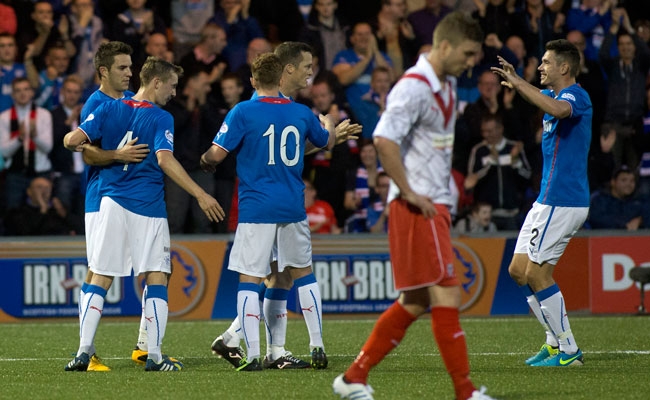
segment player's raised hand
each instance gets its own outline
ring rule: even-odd
[[[225,217],[225,213],[218,201],[208,194],[204,192],[197,197],[198,204],[203,211],[211,222],[218,222],[223,221]]]
[[[342,121],[337,125],[335,130],[336,138],[336,144],[340,144],[348,140],[354,140],[358,139],[358,135],[362,130],[362,125],[356,124],[357,123],[352,124],[349,119],[347,119]]]
[[[150,152],[149,148],[147,144],[136,144],[138,138],[134,138],[126,143],[123,147],[115,151],[116,161],[124,163],[138,163],[143,161]]]
[[[501,68],[497,67],[491,67],[491,71],[499,76],[504,80],[500,82],[502,85],[512,89],[514,87],[512,81],[519,78],[515,71],[514,67],[503,58],[501,56],[497,56]]]

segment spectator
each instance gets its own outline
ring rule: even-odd
[[[0,33],[8,33],[15,36],[17,29],[17,20],[16,15],[14,9],[10,5],[6,4],[0,3]]]
[[[176,61],[181,60],[187,54],[191,52],[195,45],[201,41],[203,29],[208,21],[215,14],[214,0],[195,0],[191,1],[181,0],[171,0],[171,27],[174,34],[173,50]]]
[[[355,169],[349,171],[347,186],[344,199],[344,205],[347,210],[353,211],[353,215],[349,217],[346,223],[346,232],[368,232],[367,222],[368,210],[370,203],[370,193],[375,187],[377,180],[377,175],[384,170],[379,164],[377,152],[372,142],[368,141],[360,145],[360,165]]]
[[[606,80],[599,62],[587,59],[584,54],[586,44],[584,35],[580,31],[574,30],[568,33],[566,39],[577,47],[580,53],[581,60],[580,71],[576,79],[579,84],[588,92],[591,100],[593,109],[592,126],[592,137],[591,150],[593,151],[599,147],[600,143],[599,139],[601,126],[604,119],[605,111],[607,87]],[[611,174],[611,169],[607,176],[608,180]]]
[[[608,123],[603,123],[596,138],[592,138],[592,144],[595,140],[599,145],[591,147],[589,157],[588,172],[590,191],[593,192],[600,189],[608,184],[615,169],[615,164],[614,157],[612,153],[612,149],[617,139],[617,125]]]
[[[349,140],[336,146],[331,150],[322,149],[305,157],[305,169],[304,174],[313,182],[320,199],[325,201],[333,207],[339,228],[344,225],[347,215],[344,205],[344,198],[346,190],[347,171],[355,165],[353,152],[358,153],[357,142],[353,140]],[[329,114],[337,124],[349,118],[351,114],[350,110],[337,102],[333,87],[333,83],[327,79],[318,76],[311,87],[311,101],[313,105],[312,111],[317,115],[324,114]]]
[[[180,65],[185,71],[189,71],[199,69],[208,73],[210,84],[213,90],[220,88],[218,82],[222,76],[229,68],[226,60],[222,53],[227,44],[226,34],[223,28],[213,23],[207,23],[201,31],[201,40],[193,49],[193,50],[182,58]]]
[[[478,79],[485,71],[490,71],[490,68],[498,65],[497,56],[500,56],[512,63],[518,63],[518,59],[515,55],[508,47],[504,46],[502,42],[495,33],[491,33],[486,36],[482,47],[475,64],[472,68],[465,71],[458,79],[458,108],[459,112],[463,112],[468,103],[476,102],[481,92],[477,89]]]
[[[372,72],[370,84],[370,90],[361,97],[361,101],[351,104],[352,111],[357,121],[363,126],[362,137],[368,139],[372,139],[372,134],[386,106],[386,98],[391,87],[391,72],[387,67],[378,66]]]
[[[615,5],[617,0],[583,0],[579,8],[572,8],[568,11],[566,19],[566,28],[568,31],[575,30],[582,32],[586,39],[586,46],[584,52],[586,59],[595,61],[599,61],[599,51],[603,42],[606,33],[610,28],[612,20],[611,10]]]
[[[264,33],[264,36],[276,47],[279,43],[289,41],[296,41],[304,23],[304,20],[298,8],[295,0],[255,0],[251,1],[250,14],[257,19]]]
[[[444,5],[442,0],[426,0],[424,8],[415,11],[408,15],[407,19],[413,28],[418,46],[429,45],[432,43],[433,33],[434,29],[443,17],[451,12],[452,9]]]
[[[236,70],[242,65],[246,63],[246,57],[247,47],[252,39],[265,37],[257,20],[249,15],[250,0],[220,0],[220,5],[215,14],[209,21],[222,27],[224,30],[228,39],[228,44],[222,52],[231,70]]]
[[[5,218],[5,231],[7,235],[16,236],[74,235],[83,232],[83,224],[80,217],[69,213],[57,198],[52,196],[52,183],[47,177],[35,177],[30,182],[25,192],[27,198],[25,203],[9,210]]]
[[[264,38],[255,38],[250,41],[247,48],[246,59],[246,63],[242,65],[235,71],[239,78],[243,87],[243,92],[240,96],[244,99],[249,99],[252,95],[254,91],[250,81],[251,76],[251,66],[253,62],[260,54],[272,52],[273,50],[269,41]]]
[[[378,173],[376,179],[375,189],[371,191],[370,195],[367,222],[368,231],[371,233],[387,233],[388,229],[388,223],[389,209],[387,202],[388,194],[391,180],[387,173],[382,171],[383,172]]]
[[[505,46],[515,55],[517,62],[512,64],[516,70],[517,74],[523,77],[530,83],[535,81],[537,77],[537,68],[539,64],[539,60],[535,57],[528,57],[524,42],[518,35],[512,35],[505,41]]]
[[[172,62],[174,58],[173,52],[169,48],[167,38],[163,33],[153,33],[148,36],[144,49],[144,55],[142,59],[134,59],[131,67],[132,75],[130,87],[136,90],[136,92],[140,84],[140,79],[139,75],[143,64],[148,57],[151,56],[157,57],[169,62]]]
[[[70,59],[64,47],[58,45],[46,49],[45,68],[38,73],[33,62],[29,62],[31,55],[30,48],[25,54],[26,63],[25,64],[27,75],[31,82],[35,80],[39,84],[35,87],[39,90],[35,101],[38,106],[51,110],[60,104],[61,98],[61,90],[70,63]]]
[[[478,201],[472,205],[471,212],[456,222],[454,226],[454,232],[459,234],[470,233],[474,233],[497,232],[497,227],[491,219],[492,217],[492,206],[488,203]]]
[[[221,204],[225,214],[224,219],[216,225],[216,233],[226,233],[231,232],[230,225],[237,225],[237,217],[231,222],[232,215],[231,208],[236,201],[236,183],[237,179],[236,166],[236,154],[228,154],[216,170],[214,174],[216,191],[214,195],[215,199]],[[242,82],[236,74],[229,73],[224,75],[221,81],[221,95],[223,102],[210,106],[211,111],[207,113],[205,122],[207,129],[214,133],[220,128],[228,112],[240,102],[250,97],[243,97],[244,86]]]
[[[84,170],[84,165],[81,152],[71,152],[63,146],[63,137],[69,132],[77,128],[80,123],[80,116],[82,105],[80,101],[82,93],[82,81],[77,75],[69,75],[63,82],[61,93],[62,103],[52,110],[52,120],[53,146],[49,156],[52,166],[54,181],[54,194],[66,209],[76,214],[80,214],[84,211],[83,199],[85,191],[82,187],[82,174]]]
[[[478,20],[485,34],[496,33],[498,37],[501,41],[505,41],[508,36],[512,34],[512,16],[515,12],[515,0],[474,0],[477,10],[471,15]]]
[[[156,33],[166,35],[166,25],[160,16],[155,14],[151,9],[145,7],[146,0],[126,0],[127,8],[119,14],[107,28],[105,35],[109,40],[120,41],[131,46],[133,50],[132,59],[137,62],[143,63],[147,56],[145,49],[146,44],[152,34]]]
[[[48,155],[52,148],[52,118],[50,112],[43,108],[37,107],[33,101],[34,91],[26,78],[16,78],[12,83],[12,95],[13,103],[11,107],[0,114],[0,151],[6,160],[7,171],[5,189],[6,205],[8,209],[18,207],[24,203],[25,192],[30,182],[34,177],[49,175],[52,167]]]
[[[514,109],[515,92],[507,89],[502,89],[498,78],[492,71],[487,70],[479,75],[478,86],[480,97],[477,101],[468,105],[456,125],[456,134],[454,150],[454,167],[463,173],[467,173],[466,165],[471,149],[484,139],[481,130],[481,125],[484,118],[490,115],[497,115],[504,127],[509,139],[524,141],[527,135],[522,119],[521,110]]]
[[[187,173],[209,196],[215,194],[215,182],[213,174],[204,174],[200,167],[200,155],[210,147],[216,129],[203,123],[208,113],[213,112],[207,101],[210,90],[209,76],[207,72],[197,69],[189,71],[180,84],[178,90],[181,95],[172,99],[164,109],[172,115],[174,120],[174,156],[184,168]],[[165,178],[165,197],[170,233],[209,233],[213,231],[210,221],[192,196],[170,178]]]
[[[611,179],[609,188],[604,188],[594,193],[591,199],[589,218],[589,224],[592,229],[625,229],[629,231],[634,231],[642,227],[643,221],[643,205],[642,200],[634,196],[636,180],[635,174],[633,170],[624,165],[614,171]]]
[[[621,125],[617,130],[617,138],[613,150],[614,158],[616,166],[627,165],[633,169],[637,167],[643,147],[642,120],[645,110],[645,86],[646,78],[650,69],[650,48],[635,34],[626,11],[622,8],[617,8],[611,11],[612,22],[609,30],[606,34],[599,53],[602,66],[608,78],[608,90],[605,114],[605,121]],[[618,33],[618,56],[610,57],[612,47]],[[621,27],[625,30],[619,33]]]
[[[378,46],[380,50],[389,56],[396,77],[401,76],[405,70],[409,68],[415,63],[419,48],[413,28],[406,18],[407,16],[407,9],[406,0],[381,0],[382,6],[376,18],[376,23],[374,27],[376,32]]]
[[[330,204],[323,200],[317,199],[317,191],[311,182],[307,179],[302,179],[305,185],[304,194],[304,198],[305,208],[309,225],[310,232],[313,234],[336,234],[341,233],[341,229],[338,226],[334,211]]]
[[[314,56],[318,57],[320,70],[327,70],[332,68],[336,55],[340,52],[346,49],[346,38],[350,28],[346,21],[337,13],[338,5],[338,0],[314,0],[313,6],[306,24],[299,37],[300,40],[310,45],[314,50]]]
[[[521,10],[513,15],[512,20],[512,32],[522,38],[526,46],[527,54],[541,60],[545,50],[545,45],[548,41],[563,38],[564,36],[565,15],[561,13],[557,13],[546,7],[543,0],[525,0],[525,7]]]
[[[16,62],[17,49],[15,39],[13,35],[6,33],[0,33],[0,83],[1,87],[0,100],[0,113],[10,108],[13,104],[12,93],[12,83],[14,79],[27,77],[26,70],[24,64]]]
[[[522,197],[531,175],[531,170],[524,152],[522,143],[506,139],[503,134],[504,130],[503,123],[497,115],[485,115],[481,123],[481,133],[483,137],[483,141],[475,146],[471,152],[468,165],[468,175],[464,184],[466,190],[472,191],[475,202],[488,202],[492,207],[493,220],[499,230],[518,230],[520,225],[518,219]]]
[[[69,19],[72,41],[77,51],[76,56],[73,62],[73,71],[77,73],[82,79],[85,87],[93,84],[95,77],[95,70],[93,62],[93,57],[103,40],[103,24],[101,19],[94,14],[94,4],[93,0],[72,0],[71,13]]]
[[[76,52],[76,48],[70,38],[69,26],[69,22],[66,14],[62,15],[57,23],[54,18],[53,8],[50,2],[46,1],[38,1],[33,4],[33,9],[28,20],[21,24],[20,34],[16,37],[20,55],[24,54],[30,46],[31,48],[31,54],[34,60],[37,70],[45,69],[45,57],[49,48],[53,46],[63,46],[69,58],[75,57]]]
[[[370,90],[370,83],[372,71],[378,66],[382,66],[391,70],[391,82],[393,81],[392,68],[388,56],[380,52],[377,45],[377,41],[368,23],[357,23],[352,30],[352,34],[350,38],[351,47],[338,53],[335,59],[332,71],[337,77],[341,85],[345,87],[345,93],[348,101],[351,107],[360,102],[362,96]]]
[[[637,35],[648,45],[650,46],[650,21],[646,19],[639,19],[634,23],[634,27]]]

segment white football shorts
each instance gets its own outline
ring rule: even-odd
[[[312,263],[312,251],[309,227],[306,219],[300,222],[285,224],[239,223],[237,227],[233,244],[230,255],[228,269],[243,274],[261,278],[265,278],[271,273],[270,262],[274,260],[274,248],[277,244],[277,251],[278,271],[282,272],[286,266],[300,268],[310,267]]]
[[[129,276],[132,268],[135,276],[147,272],[158,272],[171,273],[170,248],[170,237],[167,218],[155,218],[139,215],[127,210],[108,197],[103,197],[97,218],[95,230],[91,237],[93,241],[90,245],[93,252],[89,264],[92,272],[108,276]]]
[[[530,260],[539,264],[548,263],[553,265],[557,264],[570,240],[583,225],[588,215],[589,207],[564,207],[545,205],[535,202],[526,217],[518,237],[514,253],[527,253]]]

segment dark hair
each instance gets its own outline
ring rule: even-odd
[[[565,62],[569,64],[569,72],[571,77],[575,77],[578,75],[580,67],[580,55],[579,51],[575,45],[565,39],[559,39],[557,40],[549,41],[544,48],[548,51],[551,51],[555,53],[556,59],[558,64]]]
[[[238,87],[243,87],[243,83],[241,78],[237,73],[231,72],[229,72],[222,75],[221,80],[222,82],[226,80],[233,80]]]
[[[149,56],[143,65],[140,74],[140,79],[143,86],[148,85],[156,76],[164,82],[168,81],[171,77],[172,74],[176,74],[180,78],[183,74],[183,68],[174,64],[153,56]]]
[[[111,41],[106,43],[102,43],[95,54],[93,60],[96,72],[101,78],[100,67],[106,67],[109,71],[115,60],[115,55],[131,55],[133,52],[132,47],[125,43],[118,41]]]
[[[452,46],[456,46],[466,39],[475,42],[482,43],[484,39],[483,32],[478,21],[474,19],[469,15],[460,11],[456,11],[446,15],[436,26],[433,35],[433,48],[437,48],[443,40],[447,40]]]
[[[251,73],[256,82],[259,87],[257,88],[271,88],[279,85],[283,70],[283,66],[280,61],[279,57],[273,53],[265,53],[256,58],[251,67]]]
[[[279,59],[280,63],[283,68],[287,65],[291,64],[297,66],[302,60],[302,53],[305,52],[313,54],[313,50],[312,47],[305,43],[301,42],[297,42],[287,41],[289,42],[284,42],[277,46],[274,53]]]
[[[635,172],[626,165],[621,165],[613,171],[612,175],[612,179],[615,180],[617,179],[619,175],[626,173],[634,175],[636,175]]]

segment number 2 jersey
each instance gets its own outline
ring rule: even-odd
[[[120,148],[130,140],[138,138],[137,144],[148,144],[150,152],[142,162],[129,164],[114,163],[101,169],[99,175],[99,197],[107,196],[126,209],[138,215],[157,218],[167,218],[164,197],[164,174],[158,164],[156,153],[160,151],[173,151],[173,119],[171,115],[152,103],[130,99],[122,99],[104,103],[88,115],[80,127],[92,142],[101,139],[102,149],[113,150]]]
[[[589,207],[590,201],[590,196],[587,173],[588,155],[591,140],[592,122],[592,105],[589,96],[585,90],[576,83],[555,94],[552,90],[545,89],[540,92],[557,100],[567,101],[571,107],[571,116],[561,119],[545,114],[543,118],[543,135],[542,140],[543,170],[540,193],[537,199],[539,203],[552,206],[573,207]]]
[[[309,108],[282,97],[257,97],[237,104],[228,114],[212,143],[227,151],[237,153],[237,175],[239,179],[239,223],[294,223],[306,219],[304,203],[304,184],[302,180],[304,161],[304,148],[306,139],[319,148],[328,144],[329,135]]]

